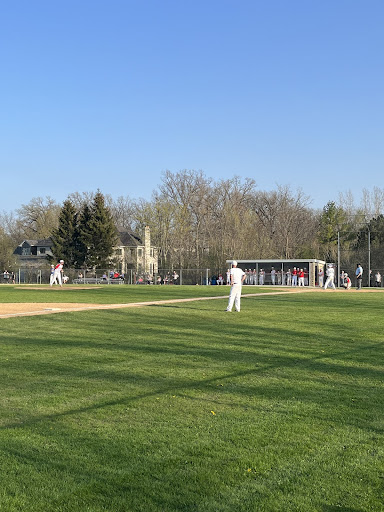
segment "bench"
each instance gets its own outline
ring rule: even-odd
[[[73,284],[124,284],[124,280],[119,278],[115,279],[92,278],[91,278],[75,278],[77,279],[73,279]]]
[[[75,284],[100,284],[106,281],[100,278],[76,278],[78,279],[74,279],[73,282]]]

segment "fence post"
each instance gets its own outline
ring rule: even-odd
[[[182,285],[182,268],[180,268],[180,285]]]

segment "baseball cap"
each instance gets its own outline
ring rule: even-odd
[[[232,265],[237,266],[237,262],[238,261],[234,260],[232,261]]]

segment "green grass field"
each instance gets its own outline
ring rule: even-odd
[[[32,317],[0,319],[0,385],[0,512],[177,512],[242,512],[265,511],[384,512],[384,440],[383,401],[384,322],[382,293],[307,293],[242,298],[242,313],[225,314],[227,299],[98,311],[64,313]],[[78,290],[21,289],[3,284],[0,288],[0,302],[53,302],[121,303],[228,293],[227,287],[109,287]]]
[[[135,285],[69,286],[61,288],[57,286],[51,288],[47,285],[18,285],[0,286],[0,303],[40,302],[66,302],[115,304],[184,298],[221,296],[229,294],[229,286],[144,286]],[[267,293],[274,290],[269,287],[262,287],[246,286],[242,288],[244,294]],[[279,291],[285,292],[291,289],[282,287]]]

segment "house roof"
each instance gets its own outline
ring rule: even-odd
[[[27,246],[34,247],[32,246],[47,247],[51,247],[52,245],[52,240],[49,238],[45,239],[38,240],[34,239],[29,239],[25,240],[21,243],[20,243],[18,247],[23,247]]]
[[[47,238],[47,239],[38,240],[37,246],[42,246],[51,247],[52,245],[52,240],[51,238]]]
[[[119,235],[120,245],[126,247],[136,247],[142,245],[143,245],[143,243],[142,239],[138,236],[132,233],[126,232],[119,232]]]

